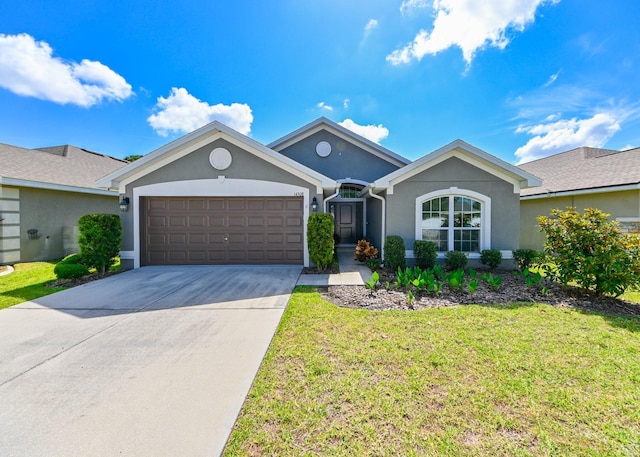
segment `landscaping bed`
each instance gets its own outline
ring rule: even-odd
[[[396,279],[394,274],[383,269],[379,270],[380,278],[379,286],[373,291],[364,286],[331,286],[319,290],[326,300],[340,306],[359,309],[380,310],[402,310],[436,308],[469,304],[491,304],[525,302],[542,303],[560,307],[569,307],[577,309],[625,315],[640,316],[640,305],[622,299],[605,296],[596,296],[576,287],[566,286],[549,281],[543,282],[547,293],[543,293],[542,286],[528,286],[522,277],[516,277],[512,271],[496,271],[492,275],[502,277],[502,283],[495,292],[485,281],[479,281],[477,289],[472,295],[465,286],[454,290],[445,285],[438,294],[413,291],[416,300],[409,301],[407,291],[394,288]],[[385,288],[388,281],[389,288]]]

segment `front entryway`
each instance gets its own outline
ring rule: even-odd
[[[331,203],[335,220],[335,232],[338,244],[356,244],[358,240],[363,237],[363,206],[362,202],[338,202]]]

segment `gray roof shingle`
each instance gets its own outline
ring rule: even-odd
[[[528,188],[521,191],[521,196],[527,196],[578,190],[595,189],[640,183],[640,148],[621,151],[584,147],[575,149],[519,165],[520,168],[542,179],[544,184],[539,187]]]
[[[39,182],[51,184],[96,189],[96,180],[128,164],[126,161],[86,150],[69,145],[37,149],[28,149],[0,143],[0,177]]]

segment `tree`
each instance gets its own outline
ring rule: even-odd
[[[123,160],[125,160],[129,162],[133,162],[143,157],[143,155],[136,154],[125,156]]]
[[[90,267],[94,267],[98,272],[103,273],[113,263],[113,259],[119,254],[122,229],[119,215],[110,214],[88,214],[80,217],[78,221],[80,253],[83,263]]]

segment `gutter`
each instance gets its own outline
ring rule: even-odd
[[[373,198],[380,200],[382,205],[382,209],[381,211],[382,215],[381,228],[381,245],[380,247],[381,257],[384,261],[384,246],[386,234],[386,200],[382,197],[373,193],[371,186],[368,190],[368,195]]]
[[[323,199],[323,209],[326,214],[327,210],[327,202],[332,199],[338,196],[339,195],[339,191],[341,187],[342,183],[338,182],[334,193]]]

